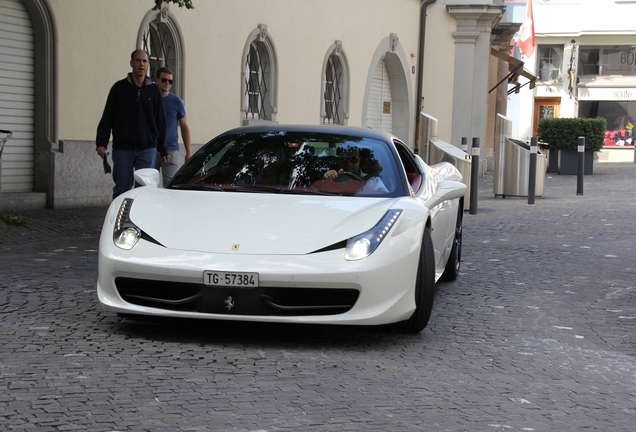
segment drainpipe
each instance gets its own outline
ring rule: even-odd
[[[415,129],[414,150],[416,154],[419,152],[420,117],[422,94],[422,89],[424,57],[425,40],[426,18],[426,10],[429,5],[436,2],[436,0],[423,0],[421,4],[420,19],[419,42],[419,48],[417,72],[417,83],[415,111]]]

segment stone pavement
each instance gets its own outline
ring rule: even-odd
[[[431,322],[420,335],[402,335],[378,328],[162,320],[134,321],[101,311],[95,295],[98,238],[105,208],[26,211],[20,214],[30,220],[27,228],[0,227],[0,430],[41,431],[479,431],[633,431],[636,418],[636,232],[636,163],[595,163],[593,176],[584,176],[584,196],[576,196],[576,176],[546,175],[544,196],[529,206],[526,198],[494,198],[491,173],[480,179],[477,215],[464,214],[464,242],[462,271],[456,282],[438,284]]]

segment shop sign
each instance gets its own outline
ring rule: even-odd
[[[586,87],[581,86],[578,88],[579,94],[579,100],[609,101],[632,101],[636,100],[636,88],[608,88]]]

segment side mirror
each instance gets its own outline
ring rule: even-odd
[[[415,155],[415,159],[420,171],[425,172],[425,165],[426,165],[422,158],[421,159],[420,155]]]
[[[160,182],[160,175],[159,171],[153,168],[143,168],[145,169],[134,170],[134,178],[136,182],[145,186],[149,186],[158,187]]]
[[[430,210],[445,201],[459,198],[465,196],[467,190],[467,186],[461,182],[450,180],[441,180],[435,194],[424,203]]]

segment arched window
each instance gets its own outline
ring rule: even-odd
[[[142,49],[147,52],[150,59],[149,75],[153,77],[156,70],[161,67],[167,67],[173,71],[173,77],[174,83],[172,86],[171,91],[183,98],[185,91],[185,74],[183,68],[185,58],[184,51],[181,41],[183,40],[181,30],[175,17],[169,10],[167,5],[163,3],[161,11],[151,11],[147,13],[140,27],[137,40],[137,45],[138,49]]]
[[[322,124],[335,124],[346,125],[349,113],[349,73],[347,60],[340,41],[335,41],[334,45],[331,46],[325,59],[323,66],[323,72],[321,118]]]
[[[265,121],[275,121],[275,116],[277,112],[277,64],[275,47],[265,25],[259,24],[258,28],[251,33],[246,43],[243,54],[243,63],[241,90],[242,94],[241,115],[242,125]]]

